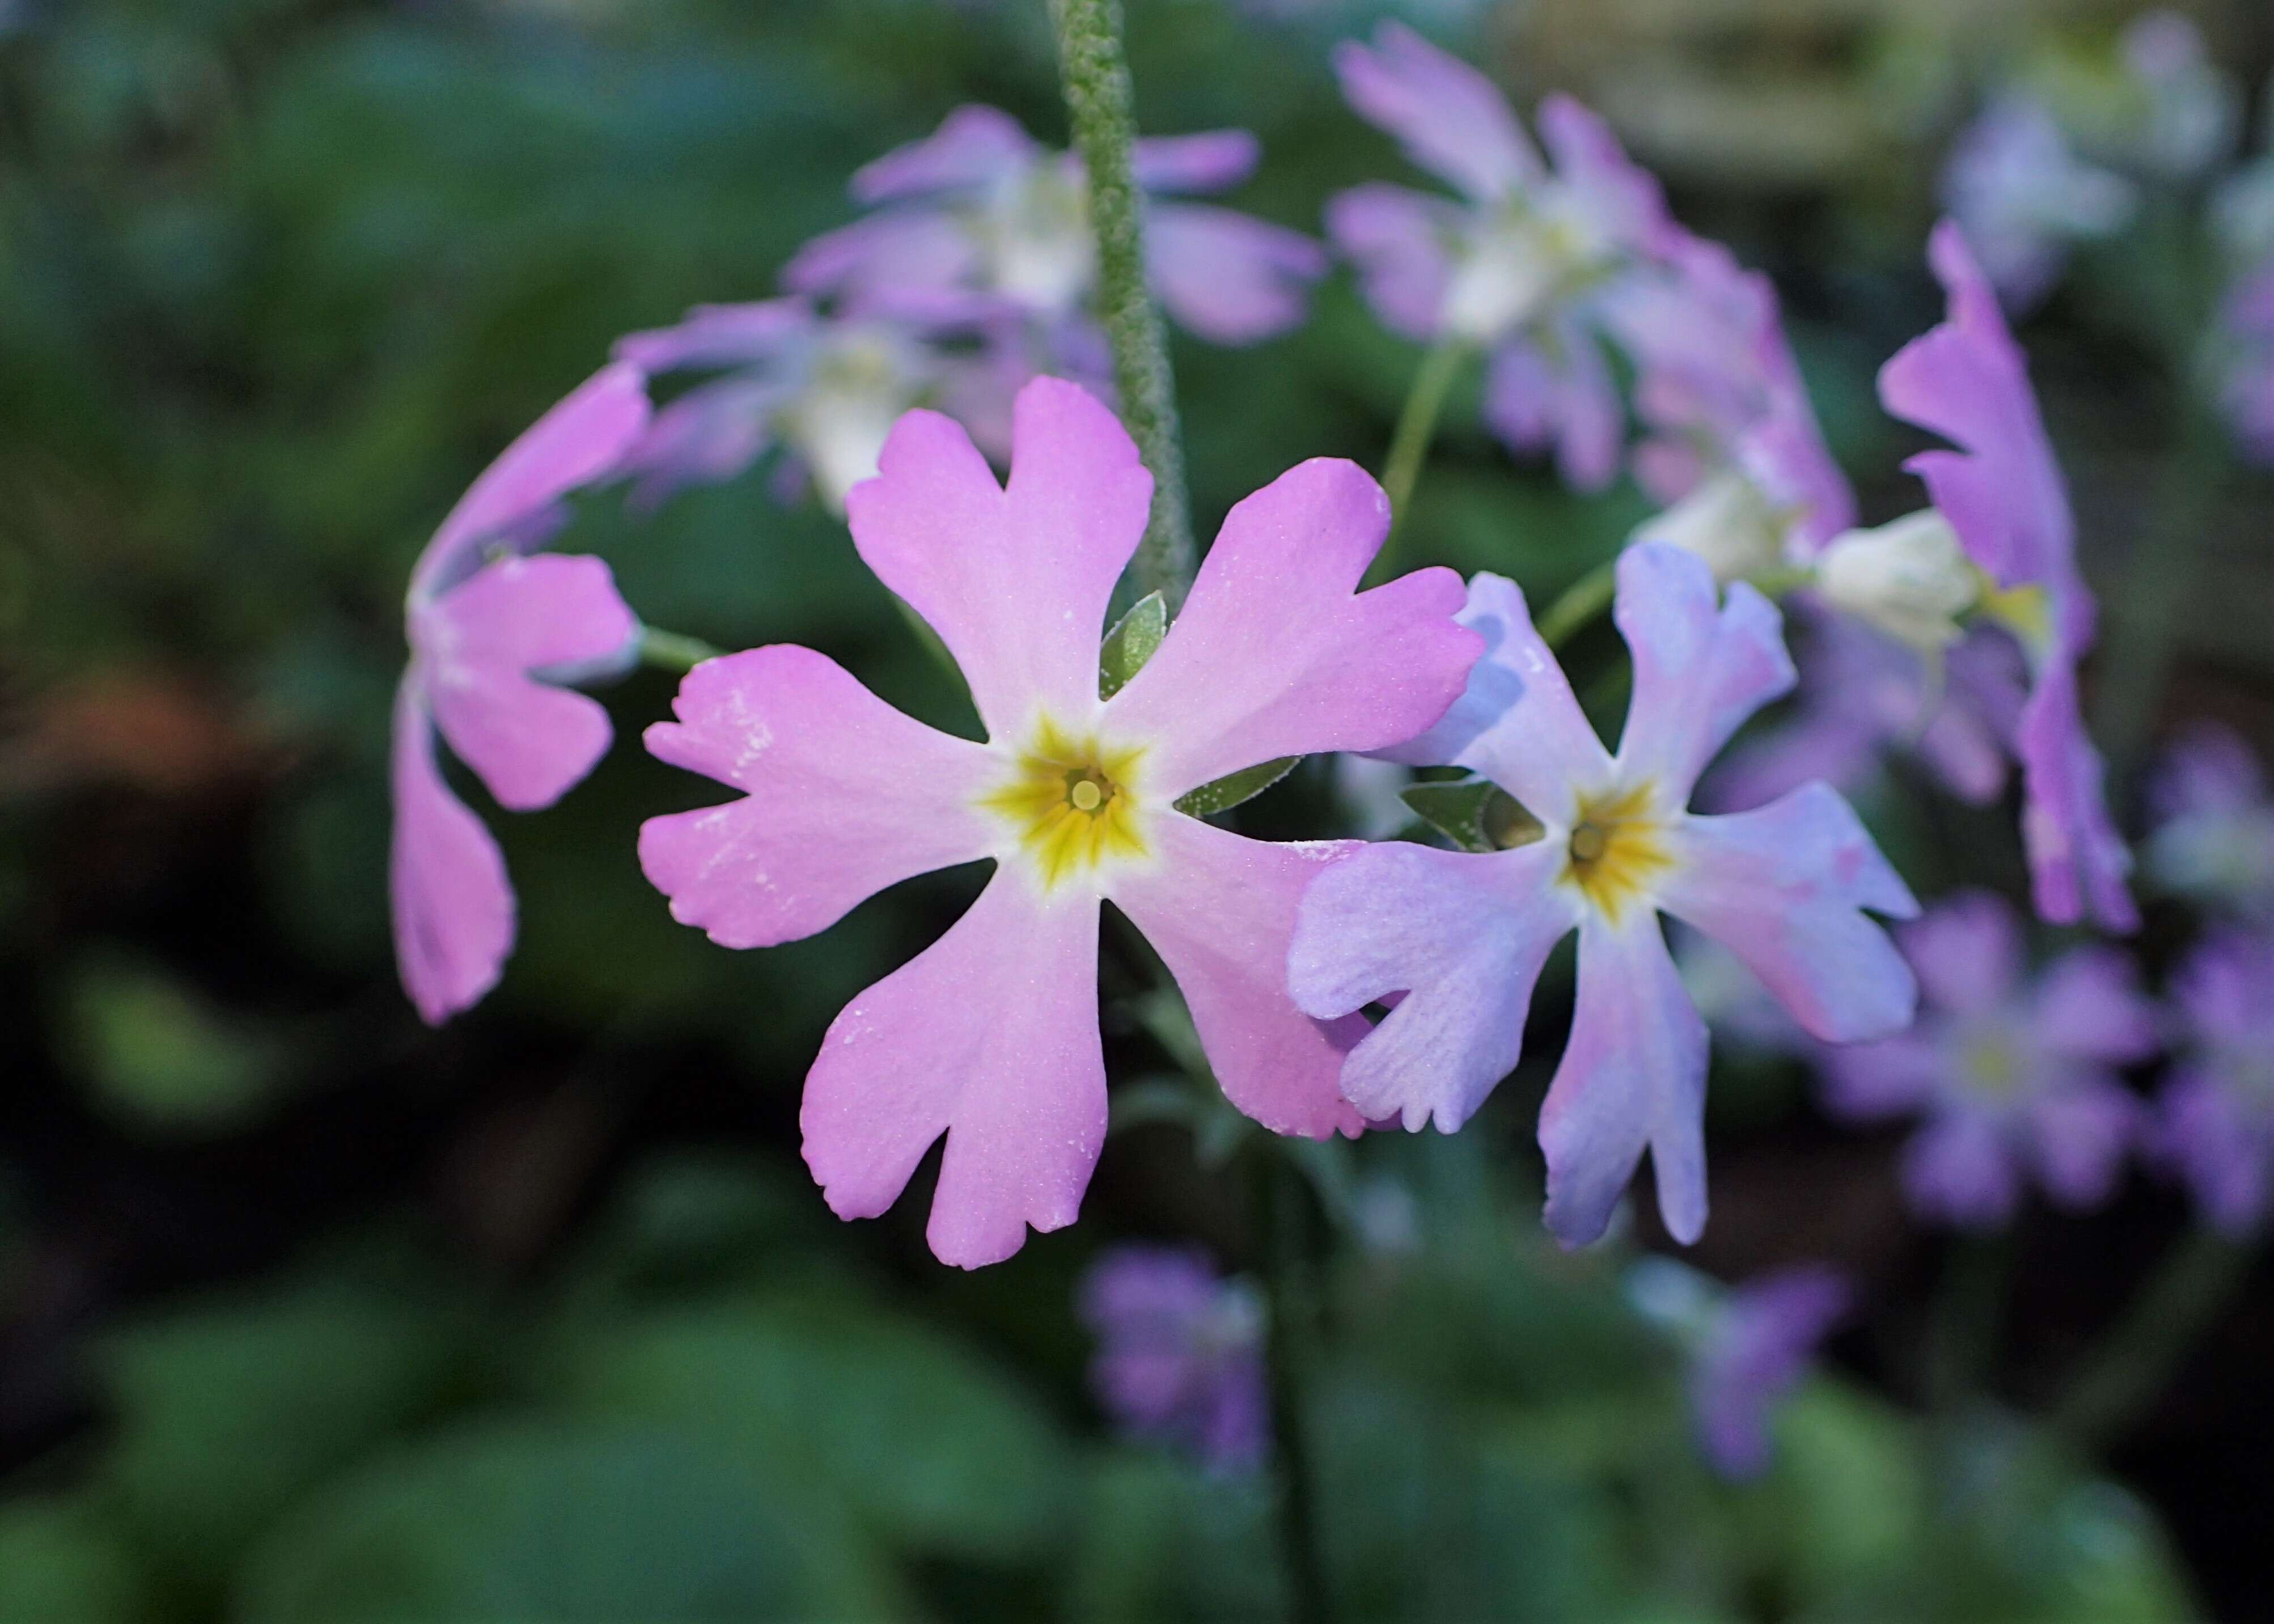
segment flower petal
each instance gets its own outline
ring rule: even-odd
[[[2103,1204],[2112,1193],[2127,1154],[2144,1124],[2142,1103],[2111,1075],[2084,1070],[2033,1101],[2029,1113],[2038,1172],[2049,1194],[2069,1210],[2087,1210]]]
[[[1225,129],[1171,137],[1141,138],[1133,144],[1132,162],[1137,186],[1148,192],[1209,193],[1238,184],[1254,172],[1261,156],[1260,143],[1249,131]]]
[[[1505,445],[1522,455],[1554,445],[1562,477],[1576,491],[1594,492],[1607,488],[1616,476],[1625,429],[1624,411],[1606,358],[1595,340],[1568,321],[1556,333],[1559,367],[1534,339],[1523,335],[1496,348],[1488,358],[1483,407],[1487,423]]]
[[[2073,667],[2067,659],[2056,656],[2042,672],[2023,708],[2014,741],[2025,783],[2022,832],[2030,863],[2035,906],[2041,918],[2065,925],[2088,920],[2112,932],[2136,930],[2140,918],[2127,883],[2133,857],[2112,823],[2104,794],[2104,763],[2082,726]]]
[[[1152,481],[1126,432],[1109,410],[1076,385],[1040,377],[1021,389],[1015,404],[1011,481],[1001,487],[961,425],[933,411],[914,410],[900,418],[883,450],[880,474],[847,493],[847,517],[857,548],[872,570],[937,631],[961,668],[990,737],[999,741],[1024,732],[1038,706],[1064,719],[1088,717],[1097,704],[1097,654],[1108,598],[1148,524]]]
[[[1726,816],[1685,816],[1672,831],[1675,868],[1658,887],[1659,904],[1668,912],[1720,940],[1736,952],[1811,1035],[1826,1041],[1849,1042],[1882,1038],[1910,1024],[1917,991],[1911,970],[1886,933],[1863,909],[1907,918],[1917,914],[1917,904],[1842,798],[1818,782],[1756,811]]]
[[[547,554],[501,560],[413,613],[414,638],[424,658],[435,719],[454,752],[478,774],[501,805],[519,811],[548,806],[589,773],[608,748],[613,728],[605,708],[592,699],[531,677],[549,668],[606,666],[621,660],[641,635],[638,621],[617,594],[608,566],[595,557]]]
[[[1439,49],[1405,26],[1386,21],[1377,27],[1371,48],[1353,41],[1338,45],[1333,59],[1346,100],[1361,117],[1397,137],[1409,159],[1481,200],[1497,200],[1540,178],[1541,162],[1501,90],[1480,71]]]
[[[1454,620],[1465,598],[1457,575],[1442,568],[1419,571],[1364,593],[1354,590],[1389,530],[1389,502],[1374,481],[1352,462],[1317,458],[1292,469],[1232,508],[1201,567],[1189,598],[1153,659],[1107,705],[1118,732],[1155,741],[1147,770],[1168,798],[1264,760],[1330,749],[1370,750],[1404,741],[1438,720],[1460,692],[1481,641]]]
[[[1638,907],[1616,926],[1593,911],[1581,919],[1577,999],[1570,1037],[1542,1107],[1538,1136],[1547,1163],[1547,1225],[1567,1245],[1582,1245],[1600,1237],[1645,1148],[1651,1150],[1661,1217],[1670,1236],[1687,1245],[1703,1233],[1707,1205],[1703,1117],[1708,1052],[1706,1027],[1683,989],[1653,911]]]
[[[779,380],[731,374],[704,384],[679,396],[657,413],[649,430],[626,456],[623,470],[635,480],[630,503],[636,511],[651,512],[681,490],[691,485],[723,483],[741,475],[770,447],[773,438],[772,416],[791,394]]]
[[[1781,616],[1773,604],[1744,582],[1731,585],[1723,606],[1709,565],[1685,550],[1659,543],[1630,546],[1618,560],[1615,619],[1632,656],[1635,686],[1617,759],[1630,781],[1640,775],[1652,778],[1669,805],[1683,805],[1705,766],[1753,711],[1792,688],[1796,674],[1783,640]]]
[[[2038,981],[2033,1000],[2033,1019],[2046,1052],[2121,1065],[2145,1059],[2157,1049],[2157,1014],[2154,1005],[2141,994],[2134,960],[2112,947],[2089,947],[2074,950],[2052,964]]]
[[[1446,244],[1459,229],[1457,212],[1445,200],[1388,183],[1369,183],[1339,192],[1329,200],[1325,215],[1329,234],[1338,251],[1357,266],[1369,302],[1389,328],[1418,342],[1427,342],[1438,333],[1453,272]]]
[[[696,306],[674,327],[629,335],[616,341],[614,356],[652,374],[689,367],[719,367],[744,365],[769,359],[808,337],[819,323],[809,301],[794,296],[749,303]]]
[[[553,408],[508,447],[473,484],[443,522],[413,568],[412,600],[433,595],[459,568],[466,551],[545,510],[566,493],[609,474],[645,429],[650,413],[644,373],[636,365],[620,360],[605,367]]]
[[[1402,993],[1395,1009],[1359,1043],[1342,1070],[1342,1093],[1371,1121],[1397,1116],[1409,1131],[1431,1122],[1448,1133],[1459,1128],[1517,1063],[1534,985],[1546,956],[1575,923],[1566,893],[1553,884],[1561,856],[1542,845],[1480,856],[1393,842],[1366,847],[1320,874],[1301,903],[1289,958],[1289,988],[1298,1005],[1320,1019],[1345,1016]]]
[[[2177,1167],[2209,1222],[2225,1233],[2240,1237],[2257,1230],[2274,1199],[2274,1147],[2267,1123],[2247,1115],[2234,1094],[2204,1067],[2184,1065],[2177,1069],[2158,1100],[2157,1143],[2162,1157]]]
[[[952,110],[931,135],[902,145],[862,166],[854,176],[849,189],[855,201],[867,205],[917,195],[982,188],[1035,160],[1038,147],[1015,117],[990,105],[968,104]]]
[[[969,280],[978,262],[978,248],[968,227],[945,210],[918,205],[879,211],[805,242],[782,269],[780,282],[798,293],[860,302],[876,298],[890,303],[921,290],[960,289]]]
[[[1627,252],[1653,256],[1669,253],[1681,234],[1666,205],[1663,188],[1654,175],[1631,160],[1607,120],[1568,94],[1555,93],[1542,99],[1534,120],[1560,181],[1580,195],[1605,236]]]
[[[1366,1030],[1364,1021],[1314,1021],[1292,1003],[1285,984],[1289,944],[1305,887],[1338,857],[1357,848],[1355,842],[1269,843],[1248,839],[1173,812],[1151,823],[1147,832],[1160,861],[1118,879],[1109,894],[1154,945],[1183,992],[1208,1059],[1227,1098],[1245,1114],[1275,1132],[1321,1139],[1339,1131],[1356,1138],[1365,1124],[1339,1093],[1344,1057]]]
[[[1001,769],[985,748],[927,727],[883,703],[832,660],[805,648],[779,644],[705,661],[685,677],[674,705],[679,721],[650,726],[645,743],[657,758],[745,791],[735,801],[650,819],[642,828],[638,852],[646,877],[670,898],[673,916],[732,949],[774,945],[821,931],[868,896],[909,876],[985,856],[997,832],[974,802]]]
[[[999,870],[971,909],[937,944],[853,1000],[832,1023],[809,1076],[801,1114],[804,1157],[833,1211],[844,1218],[878,1216],[896,1199],[932,1142],[948,1134],[927,1234],[936,1257],[968,1268],[1005,1259],[1022,1246],[1028,1227],[1044,1233],[1073,1222],[1106,1134],[1107,1105],[1096,1003],[1097,902],[1077,891],[1046,904],[1014,870]]]
[[[395,703],[391,773],[394,820],[391,840],[390,885],[395,944],[403,985],[424,1020],[434,1026],[478,1002],[497,982],[516,936],[516,904],[498,845],[482,823],[448,787],[434,757],[432,726],[415,678],[406,674]]]
[[[1190,204],[1157,206],[1148,216],[1146,240],[1150,280],[1162,304],[1178,322],[1202,337],[1227,346],[1253,343],[1300,324],[1306,311],[1306,287],[1326,273],[1325,250],[1308,237],[1231,210]]]
[[[1947,898],[1900,933],[1901,944],[1930,1004],[1954,1013],[1981,1015],[1996,1011],[2016,997],[2026,964],[2023,945],[2014,910],[2001,898],[1989,892],[1969,891]]]
[[[1935,1097],[1949,1069],[1944,1048],[1928,1037],[1907,1034],[1874,1042],[1841,1046],[1826,1051],[1822,1058],[1825,1103],[1830,1113],[1850,1121],[1869,1122],[1916,1111]]]
[[[1960,1228],[1991,1229],[2009,1222],[2020,1202],[2021,1182],[2014,1154],[1994,1120],[1975,1110],[1945,1112],[1931,1119],[1906,1145],[1901,1160],[1901,1178],[1910,1203],[1921,1215]]]

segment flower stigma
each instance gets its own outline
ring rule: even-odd
[[[1628,904],[1645,895],[1652,880],[1674,864],[1665,839],[1666,825],[1654,808],[1653,785],[1646,784],[1583,800],[1567,840],[1567,856],[1562,881],[1576,888],[1602,914],[1615,924]]]
[[[1090,876],[1111,860],[1141,860],[1148,854],[1140,802],[1134,789],[1144,748],[1103,744],[1095,733],[1077,734],[1046,717],[1037,724],[1027,744],[1012,754],[1009,777],[981,799],[980,805],[1005,820],[1047,891],[1070,880]]]

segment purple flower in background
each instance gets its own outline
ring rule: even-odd
[[[2274,1190],[2274,938],[2228,927],[2201,944],[2175,977],[2172,994],[2181,1031],[2180,1053],[2158,1101],[2155,1139],[2162,1157],[2184,1176],[2208,1222],[2230,1235],[2247,1236],[2263,1226]]]
[[[515,900],[495,839],[443,778],[433,745],[437,730],[502,808],[526,811],[549,806],[592,770],[612,739],[608,715],[598,703],[557,684],[626,663],[636,653],[641,628],[599,559],[531,553],[559,527],[565,494],[614,473],[650,419],[643,375],[621,362],[606,368],[526,431],[471,486],[437,531],[414,567],[405,610],[410,656],[395,698],[392,760],[391,898],[398,964],[405,989],[423,1019],[434,1025],[479,1000],[496,982],[515,939]]]
[[[1043,148],[1008,115],[988,106],[965,106],[950,114],[934,134],[892,151],[855,172],[851,192],[876,212],[808,244],[784,271],[794,291],[834,297],[848,309],[1020,318],[1058,339],[1042,363],[1063,369],[1059,350],[1070,345],[1085,360],[1097,350],[1087,309],[1096,272],[1085,177],[1078,155]],[[1222,191],[1248,177],[1258,162],[1258,144],[1246,132],[1231,130],[1138,141],[1134,155],[1137,182],[1152,198],[1146,221],[1149,276],[1170,315],[1200,336],[1224,344],[1249,344],[1296,326],[1304,316],[1306,288],[1325,272],[1325,251],[1309,237],[1228,209],[1159,198]]]
[[[1511,582],[1479,575],[1463,619],[1487,640],[1465,696],[1432,733],[1390,754],[1414,763],[1471,767],[1514,796],[1545,828],[1537,842],[1485,855],[1399,844],[1368,846],[1325,869],[1302,901],[1289,963],[1296,1004],[1324,1020],[1404,994],[1343,1066],[1342,1091],[1367,1118],[1457,1130],[1517,1062],[1534,983],[1551,949],[1575,928],[1580,932],[1577,1001],[1570,1041],[1540,1115],[1550,1229],[1572,1245],[1598,1237],[1647,1148],[1668,1230],[1685,1244],[1702,1232],[1706,1206],[1703,1123],[1707,1033],[1679,980],[1659,924],[1661,910],[1729,945],[1811,1034],[1834,1042],[1885,1036],[1909,1021],[1916,989],[1901,955],[1864,909],[1907,917],[1916,905],[1843,801],[1819,783],[1756,811],[1712,818],[1685,810],[1696,778],[1739,725],[1794,681],[1773,605],[1740,583],[1722,607],[1711,572],[1689,553],[1646,544],[1621,555],[1615,617],[1634,659],[1634,695],[1617,756],[1603,749]]]
[[[1993,101],[1958,137],[1942,181],[1942,200],[2009,309],[2026,310],[2047,295],[2058,279],[2074,244],[2106,238],[2123,229],[2138,208],[2138,193],[2133,182],[2077,157],[2052,113],[2033,97],[2010,93]]]
[[[2225,356],[2219,400],[2240,452],[2254,462],[2274,465],[2274,253],[2265,262],[2235,283],[2222,304],[2218,332]]]
[[[1117,1427],[1130,1437],[1182,1448],[1220,1472],[1250,1471],[1261,1464],[1269,1444],[1269,1406],[1264,1354],[1265,1311],[1257,1293],[1243,1281],[1223,1279],[1198,1249],[1125,1244],[1104,1253],[1087,1270],[1079,1288],[1079,1315],[1098,1341],[1089,1370],[1092,1389]]]
[[[2032,681],[2010,741],[2023,773],[2023,831],[2038,914],[2055,923],[2090,921],[2112,930],[2136,929],[2138,915],[2124,881],[2132,861],[2104,801],[2102,758],[2083,730],[2074,668],[2094,641],[2095,604],[2075,566],[2074,515],[2020,350],[1958,227],[1945,221],[1931,237],[1931,261],[1950,299],[1946,322],[1904,347],[1881,371],[1879,391],[1889,414],[1946,438],[1958,448],[1924,451],[1908,461],[1958,541],[1992,586],[1980,605],[1986,616],[2014,631],[2029,659]]]
[[[1629,1293],[1644,1314],[1672,1330],[1689,1357],[1688,1393],[1699,1447],[1714,1471],[1735,1482],[1759,1477],[1773,1462],[1774,1416],[1806,1377],[1819,1343],[1851,1308],[1852,1292],[1841,1273],[1825,1265],[1800,1265],[1725,1289],[1668,1258],[1646,1258],[1630,1273]]]
[[[1228,1099],[1272,1131],[1322,1138],[1363,1125],[1337,1090],[1342,1056],[1361,1027],[1313,1022],[1284,989],[1286,947],[1304,885],[1344,844],[1280,845],[1242,838],[1177,808],[1179,797],[1231,773],[1289,755],[1385,748],[1431,726],[1459,694],[1481,640],[1456,623],[1462,587],[1450,570],[1423,570],[1361,593],[1357,583],[1388,532],[1387,499],[1355,464],[1325,458],[1303,463],[1232,508],[1165,641],[1127,685],[1102,700],[1097,662],[1106,604],[1148,524],[1152,482],[1113,414],[1073,384],[1043,378],[1019,395],[1009,482],[999,483],[961,426],[931,411],[910,411],[887,440],[878,476],[850,492],[847,519],[862,559],[935,629],[960,667],[989,738],[984,744],[934,731],[887,707],[820,653],[781,645],[713,658],[689,673],[668,722],[646,733],[653,755],[740,791],[733,801],[647,822],[640,861],[678,918],[731,948],[774,945],[822,931],[867,897],[908,876],[987,858],[997,865],[981,897],[940,942],[856,997],[834,1020],[808,1079],[801,1119],[807,1162],[840,1217],[876,1216],[892,1204],[935,1141],[946,1135],[928,1237],[942,1260],[971,1267],[1009,1257],[1026,1236],[1072,1222],[1104,1139],[1106,1102],[1096,987],[1100,906],[1108,898],[1148,937],[1185,993],[1201,1045]]]
[[[2163,9],[2143,14],[2128,25],[2120,40],[2120,58],[2128,95],[2112,150],[2141,170],[2168,180],[2185,181],[2197,177],[2231,156],[2241,121],[2244,102],[2240,86],[2217,64],[2195,21],[2177,10]]]
[[[2144,847],[2144,867],[2150,877],[2164,889],[2204,904],[2255,915],[2274,914],[2274,806],[2263,771],[2247,744],[2231,730],[2215,724],[2198,723],[2170,748],[2150,788],[2154,828]]]
[[[2106,1200],[2141,1125],[2141,1106],[2116,1073],[2157,1049],[2156,1012],[2138,991],[2132,963],[2112,948],[2089,947],[2069,951],[2032,981],[2027,976],[2021,925],[2013,909],[1997,896],[1973,891],[1943,902],[1900,934],[1922,990],[1922,1011],[1913,1031],[1884,1041],[1830,1051],[1823,1062],[1830,1106],[1844,1116],[1862,1121],[1921,1112],[1926,1120],[1906,1150],[1901,1171],[1911,1205],[1924,1216],[1964,1228],[1996,1227],[2010,1220],[2030,1176],[2062,1207],[2084,1210]]]
[[[1359,114],[1397,138],[1408,158],[1458,190],[1460,201],[1389,184],[1365,184],[1337,195],[1328,206],[1329,237],[1359,269],[1369,299],[1387,326],[1422,342],[1452,339],[1487,351],[1486,415],[1495,433],[1519,453],[1554,447],[1565,479],[1580,489],[1600,489],[1616,477],[1624,436],[1623,413],[1600,336],[1605,296],[1630,261],[1668,252],[1677,234],[1655,178],[1629,161],[1606,124],[1573,100],[1554,95],[1540,105],[1537,125],[1553,166],[1543,160],[1499,89],[1484,75],[1397,23],[1383,22],[1370,46],[1348,41],[1334,58],[1346,99]]]

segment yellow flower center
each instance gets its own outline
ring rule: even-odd
[[[1626,906],[1645,893],[1653,879],[1673,864],[1665,838],[1666,827],[1653,808],[1652,785],[1645,785],[1583,801],[1568,838],[1563,882],[1576,887],[1598,910],[1615,922]]]
[[[1108,747],[1094,734],[1076,735],[1046,717],[1039,723],[1027,745],[1014,754],[1007,778],[981,798],[979,805],[1005,820],[1046,890],[1092,874],[1109,859],[1142,859],[1148,850],[1142,837],[1141,805],[1134,788],[1143,754],[1142,747]]]

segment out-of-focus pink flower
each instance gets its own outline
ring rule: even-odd
[[[981,898],[940,942],[854,1000],[834,1020],[809,1077],[802,1116],[806,1161],[840,1216],[875,1216],[891,1206],[932,1143],[947,1134],[929,1235],[942,1260],[973,1267],[1009,1257],[1026,1235],[1072,1222],[1104,1138],[1106,1107],[1095,982],[1100,903],[1109,897],[1152,943],[1181,987],[1215,1075],[1234,1105],[1273,1131],[1319,1137],[1362,1126],[1337,1088],[1342,1056],[1363,1025],[1314,1023],[1285,994],[1285,951],[1302,887],[1343,844],[1274,845],[1240,838],[1176,809],[1178,798],[1239,770],[1289,755],[1389,747],[1434,724],[1460,691],[1480,639],[1456,623],[1461,583],[1442,568],[1354,590],[1388,530],[1387,500],[1364,471],[1344,461],[1306,462],[1231,510],[1167,640],[1126,687],[1100,700],[1097,652],[1108,598],[1147,526],[1152,483],[1121,425],[1078,387],[1043,378],[1019,395],[1008,486],[999,484],[962,428],[932,411],[911,411],[892,430],[876,478],[854,488],[847,507],[855,546],[882,581],[931,625],[960,665],[989,736],[984,745],[933,731],[885,706],[833,662],[802,647],[766,647],[705,662],[681,685],[674,722],[649,729],[653,754],[742,792],[727,803],[650,820],[639,842],[643,867],[679,918],[730,948],[777,944],[822,930],[872,892],[924,871],[990,858],[998,865]]]
[[[2074,518],[2019,347],[1957,225],[1945,221],[1934,232],[1929,257],[1950,299],[1946,321],[1905,347],[1881,370],[1880,399],[1891,415],[1945,437],[1956,447],[1921,452],[1908,462],[1968,554],[1996,588],[1983,610],[2014,630],[2029,658],[2032,682],[2011,741],[2024,777],[2023,830],[2037,912],[2052,922],[2092,921],[2115,931],[2137,928],[2137,913],[2125,883],[2132,861],[2105,804],[2102,759],[2083,729],[2074,669],[2095,638],[2095,605],[2074,562]]]
[[[1270,1435],[1263,1304],[1251,1285],[1221,1277],[1205,1255],[1194,1248],[1126,1245],[1105,1252],[1086,1273],[1079,1289],[1079,1312],[1098,1342],[1088,1370],[1093,1391],[1117,1427],[1132,1437],[1181,1448],[1219,1472],[1253,1471],[1268,1454]]]
[[[398,689],[393,722],[391,891],[397,959],[404,987],[423,1018],[434,1025],[479,1000],[497,981],[514,941],[516,905],[495,839],[444,780],[433,746],[437,730],[503,808],[526,811],[552,804],[591,771],[609,744],[612,727],[602,706],[558,684],[627,663],[636,650],[640,625],[615,591],[608,568],[596,558],[530,553],[559,526],[567,493],[614,473],[650,419],[644,378],[636,367],[620,362],[603,370],[528,430],[474,483],[436,533],[414,568],[405,609],[410,658]]]
[[[2247,744],[2231,730],[2212,723],[2197,723],[2172,747],[2160,765],[2150,790],[2154,826],[2144,850],[2146,871],[2157,885],[2199,903],[2259,917],[2274,915],[2274,805],[2263,769]]]
[[[2019,921],[2005,901],[1987,893],[1965,893],[1943,903],[1900,934],[1922,989],[1923,1009],[1914,1031],[1880,1042],[1831,1051],[1824,1059],[1828,1102],[1841,1116],[1865,1120],[1922,1112],[1926,1121],[1906,1151],[1902,1173],[1909,1199],[1922,1216],[1962,1227],[1992,1228],[2009,1222],[2031,1177],[2066,1208],[2086,1210],[2106,1200],[2142,1124],[2140,1104],[2115,1073],[2117,1068],[2145,1058],[2157,1048],[2156,1012],[2140,994],[2129,959],[2104,946],[2074,950],[2029,981]]]
[[[2187,1179],[2208,1222],[2235,1237],[2254,1234],[2263,1225],[2274,1192],[2274,937],[2228,927],[2207,939],[2183,966],[2173,983],[2173,999],[2180,1021],[2180,1053],[2158,1101],[2156,1141],[2162,1156]]]
[[[1078,155],[1043,149],[1008,115],[988,106],[967,106],[952,112],[934,134],[877,158],[854,176],[853,196],[877,212],[808,244],[785,270],[785,282],[795,291],[834,297],[850,310],[1020,315],[1046,332],[1069,321],[1085,322],[1096,271],[1085,177]],[[1161,199],[1173,194],[1216,192],[1240,183],[1256,167],[1258,145],[1246,131],[1221,131],[1138,141],[1133,157],[1138,184],[1148,192],[1147,246],[1154,289],[1172,317],[1201,336],[1223,344],[1250,344],[1300,323],[1307,285],[1325,272],[1324,249],[1305,236],[1226,209]]]
[[[1801,1383],[1824,1336],[1850,1311],[1852,1293],[1843,1275],[1826,1265],[1792,1267],[1724,1290],[1668,1258],[1648,1258],[1634,1266],[1629,1291],[1644,1314],[1669,1328],[1688,1356],[1690,1405],[1700,1449],[1715,1471],[1734,1482],[1756,1478],[1773,1461],[1773,1426],[1776,1413]]]
[[[2054,117],[2039,101],[2010,93],[1991,102],[1958,137],[1942,179],[1942,199],[2009,309],[2026,310],[2039,302],[2055,285],[2074,244],[2106,238],[2123,229],[2138,208],[2137,190],[2128,179],[2078,158]]]
[[[1456,1130],[1517,1062],[1534,982],[1551,948],[1574,928],[1580,933],[1577,1004],[1570,1041],[1540,1116],[1550,1229],[1574,1245],[1599,1237],[1647,1147],[1668,1229],[1685,1244],[1701,1233],[1706,1207],[1703,1125],[1707,1033],[1679,980],[1660,930],[1662,911],[1727,944],[1812,1035],[1834,1042],[1882,1037],[1909,1022],[1916,989],[1901,954],[1864,910],[1909,917],[1916,904],[1843,801],[1819,783],[1754,812],[1704,817],[1685,810],[1698,776],[1744,719],[1793,683],[1775,607],[1750,586],[1734,586],[1724,608],[1709,569],[1685,551],[1645,544],[1621,556],[1615,617],[1635,662],[1635,695],[1616,756],[1598,741],[1511,582],[1478,575],[1463,619],[1487,640],[1464,703],[1398,757],[1472,768],[1508,791],[1545,827],[1537,842],[1484,855],[1398,844],[1370,846],[1324,870],[1303,900],[1289,964],[1295,1002],[1327,1019],[1404,994],[1344,1063],[1342,1092],[1368,1118]]]
[[[1631,265],[1668,252],[1677,235],[1656,179],[1628,159],[1607,124],[1575,101],[1556,95],[1541,103],[1537,120],[1545,161],[1497,87],[1482,74],[1396,22],[1382,23],[1370,45],[1345,41],[1335,57],[1345,96],[1356,112],[1397,137],[1409,159],[1456,187],[1459,201],[1388,184],[1367,184],[1336,196],[1327,209],[1330,237],[1358,267],[1372,304],[1391,328],[1424,342],[1449,337],[1487,351],[1487,418],[1497,434],[1519,453],[1554,447],[1566,480],[1582,490],[1604,487],[1618,472],[1625,417],[1600,342],[1603,299]]]

